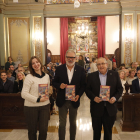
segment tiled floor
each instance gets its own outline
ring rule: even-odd
[[[91,123],[90,108],[90,102],[86,95],[83,95],[81,99],[81,104],[78,110],[77,123],[77,129],[76,140],[93,140],[93,132]],[[121,117],[121,112],[118,112],[117,115],[117,120],[113,128],[113,139],[111,140],[140,140],[140,131],[132,132],[122,132],[120,127],[119,125]],[[15,130],[0,130],[0,140],[28,140],[27,131],[27,130],[19,130],[13,129]],[[58,119],[58,115],[52,115],[50,120],[49,122],[48,135],[47,140],[58,140],[58,124],[59,126]],[[69,140],[69,121],[67,118],[66,135],[66,140]],[[103,129],[102,132],[102,136],[101,140],[103,140]]]

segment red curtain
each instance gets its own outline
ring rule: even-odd
[[[98,18],[97,16],[97,20],[98,34],[98,57],[104,57],[105,53],[105,16],[99,16]]]
[[[62,64],[66,63],[65,62],[65,54],[68,49],[68,18],[60,18],[60,59]]]

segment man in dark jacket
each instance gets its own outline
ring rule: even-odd
[[[84,68],[80,67],[82,66],[75,65],[76,55],[74,51],[72,50],[68,50],[66,53],[66,58],[65,56],[66,62],[67,63],[60,66],[58,66],[55,72],[55,76],[53,82],[53,86],[58,89],[56,103],[59,108],[59,140],[65,140],[66,124],[67,113],[69,109],[70,128],[70,140],[75,140],[76,132],[76,126],[77,110],[80,104],[80,98],[84,92],[85,90],[85,77],[86,79]],[[66,91],[68,91],[68,94],[73,94],[73,91],[75,91],[75,98],[71,100],[67,100],[66,97]],[[72,91],[69,91],[71,89],[67,88],[69,86],[74,87],[75,90]]]
[[[7,77],[6,72],[1,72],[1,73],[0,77],[1,75],[0,82],[0,93],[12,93],[13,91],[13,82],[7,79]]]
[[[90,110],[92,119],[92,123],[94,135],[93,140],[100,140],[101,138],[101,136],[102,124],[104,128],[104,140],[112,140],[112,128],[114,124],[116,118],[117,108],[117,100],[121,97],[123,90],[123,89],[118,73],[111,70],[107,70],[107,61],[103,58],[102,57],[97,59],[97,65],[98,71],[91,73],[88,77],[87,82],[86,93],[89,99],[91,100],[90,105]],[[100,95],[99,96],[100,93],[104,94],[108,100],[105,100],[104,102],[104,96],[102,99]],[[110,96],[109,100],[107,97],[109,97],[109,93],[107,94],[108,91],[106,92],[105,88],[110,89]],[[101,88],[104,87],[104,89]]]

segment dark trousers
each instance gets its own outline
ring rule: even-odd
[[[28,136],[29,140],[37,140],[37,125],[39,121],[39,133],[38,140],[46,140],[47,136],[48,125],[49,115],[50,115],[49,112],[49,107],[50,109],[49,103],[48,105],[36,107],[29,107],[25,106],[24,108],[24,112],[26,119],[26,120],[28,127]]]
[[[116,118],[116,114],[115,116],[109,116],[108,112],[107,111],[106,107],[104,107],[104,112],[103,116],[99,117],[95,117],[94,114],[93,113],[95,112],[92,112],[91,114],[92,120],[92,125],[94,133],[93,138],[93,140],[100,140],[101,136],[102,125],[103,125],[104,131],[104,140],[112,140],[112,128],[114,124]]]
[[[77,108],[74,108],[71,103],[71,101],[66,101],[64,105],[61,107],[59,107],[59,140],[65,140],[66,126],[66,121],[68,110],[69,108],[69,113],[70,129],[70,140],[75,140],[76,132],[76,124],[77,112]]]

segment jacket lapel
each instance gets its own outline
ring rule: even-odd
[[[138,81],[137,84],[138,89],[140,90],[139,79],[137,78]]]
[[[66,79],[66,81],[67,83],[65,84],[69,84],[68,76],[66,64],[65,63],[64,68],[63,74]]]
[[[77,72],[77,70],[76,72],[77,66],[75,64],[73,75],[71,81],[71,83],[68,84],[74,83],[73,82],[75,80]]]
[[[112,72],[108,71],[107,74],[106,84],[107,86],[110,85],[110,81],[112,74]]]
[[[96,77],[97,81],[96,80],[97,84],[97,85],[101,85],[100,79],[99,76],[99,71],[97,71],[97,79]],[[94,80],[94,77],[93,78]]]

